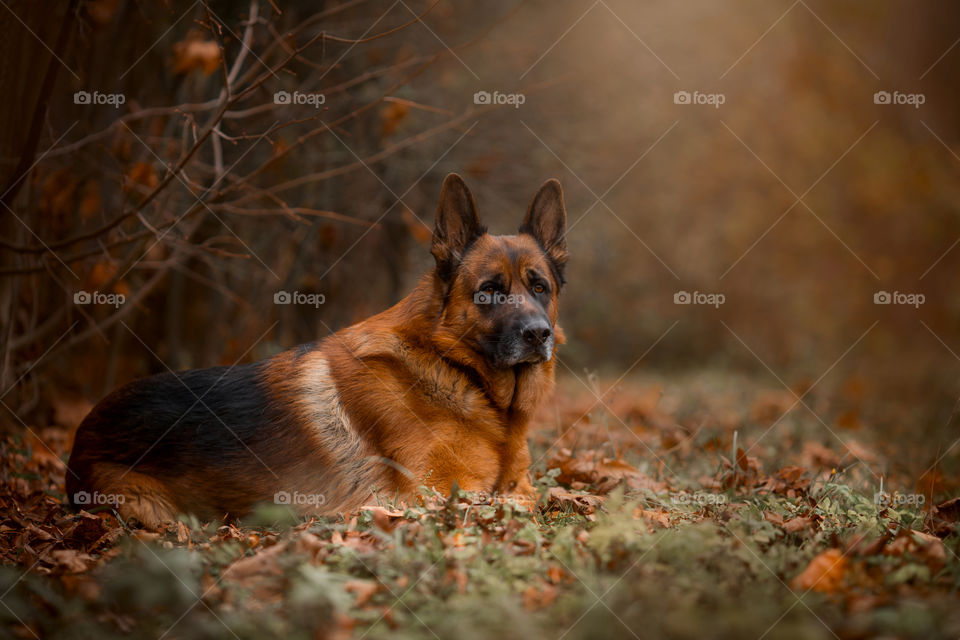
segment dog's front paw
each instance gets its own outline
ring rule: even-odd
[[[534,510],[537,504],[539,497],[537,492],[531,483],[527,475],[525,474],[516,481],[506,486],[502,496],[504,500],[515,503],[530,511]]]

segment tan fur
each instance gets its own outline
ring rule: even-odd
[[[120,517],[125,520],[136,519],[148,526],[155,527],[163,522],[174,520],[177,513],[174,501],[170,495],[169,486],[150,476],[133,471],[123,466],[107,463],[101,463],[93,466],[92,483],[102,495],[110,497],[111,501],[117,501],[116,496],[121,496],[116,507]]]

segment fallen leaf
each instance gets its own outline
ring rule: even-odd
[[[559,483],[571,485],[576,482],[598,485],[596,490],[601,493],[607,493],[622,482],[632,489],[648,489],[654,492],[665,492],[668,488],[665,483],[655,480],[623,461],[604,457],[594,451],[583,451],[575,458],[569,449],[561,449],[547,463],[547,469],[560,468],[560,474],[556,477]]]
[[[73,573],[79,573],[87,570],[95,561],[91,555],[77,551],[73,549],[62,549],[50,552],[51,558],[56,566],[65,571]]]
[[[547,509],[570,509],[581,514],[593,514],[596,510],[604,501],[603,497],[590,494],[575,494],[565,490],[560,487],[552,487],[549,491]]]
[[[803,591],[813,590],[824,593],[833,593],[840,589],[843,582],[848,565],[848,559],[840,549],[829,549],[816,556],[803,571],[792,581],[791,585],[794,590]]]
[[[946,548],[941,540],[936,536],[912,530],[904,530],[882,550],[884,555],[901,556],[908,554],[922,560],[935,572],[940,570],[946,562]]]
[[[523,601],[525,610],[532,612],[539,610],[551,604],[556,598],[558,594],[558,590],[552,584],[544,584],[540,586],[530,585],[523,593]]]
[[[789,533],[798,533],[809,529],[813,523],[812,517],[797,517],[786,521],[782,525],[785,531]]]
[[[772,511],[764,511],[763,514],[764,518],[768,521],[778,525],[783,525],[784,519],[782,515],[776,512]]]
[[[190,540],[190,531],[182,521],[177,521],[176,525],[177,531],[177,538],[179,543],[183,544]]]
[[[371,580],[361,580],[349,580],[343,585],[346,591],[355,595],[354,605],[359,607],[366,605],[377,592],[380,586],[378,582]]]
[[[398,510],[392,510],[379,506],[364,506],[360,509],[371,513],[374,524],[380,529],[388,533],[395,529],[403,515],[403,512]]]
[[[960,520],[960,496],[944,502],[938,505],[931,510],[928,516],[926,526],[939,537],[946,537],[955,531]]]
[[[809,476],[805,468],[794,466],[786,466],[767,478],[762,488],[766,490],[774,493],[786,495],[789,497],[794,497],[800,493],[806,491],[809,486]]]
[[[670,521],[669,514],[665,511],[660,511],[646,510],[638,508],[634,512],[634,517],[640,517],[658,524],[666,528],[670,528]]]

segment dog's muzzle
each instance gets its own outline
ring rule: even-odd
[[[554,332],[552,327],[546,319],[538,317],[526,320],[519,324],[514,329],[503,334],[497,344],[494,360],[499,367],[510,367],[523,363],[540,363],[549,361],[553,355],[554,343]]]

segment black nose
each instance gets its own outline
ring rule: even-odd
[[[522,337],[526,343],[537,346],[545,344],[552,337],[552,329],[545,323],[533,323],[526,326],[522,331]]]

